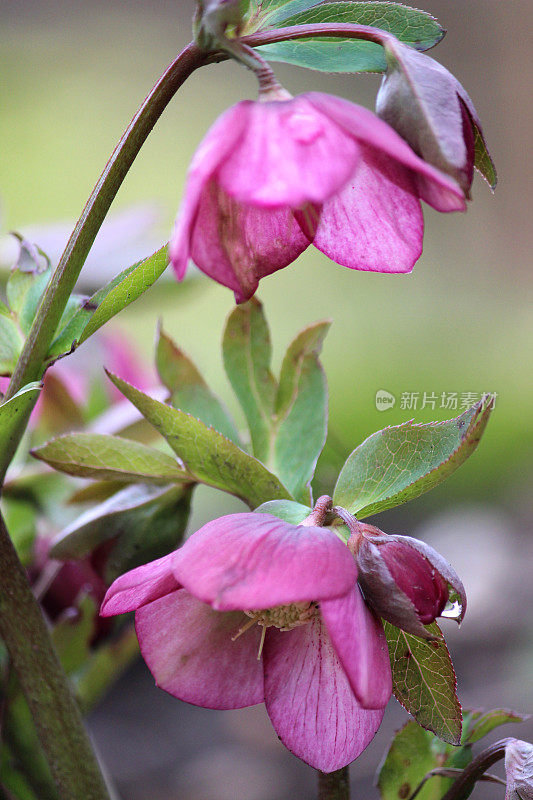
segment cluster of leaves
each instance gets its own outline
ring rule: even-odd
[[[56,335],[47,354],[50,362],[71,351],[91,336],[113,317],[144,293],[162,275],[168,264],[166,244],[152,255],[124,270],[90,297],[71,295],[57,328]],[[0,376],[12,374],[52,273],[52,266],[44,253],[31,242],[21,239],[19,259],[12,270],[6,286],[6,303],[0,301]]]
[[[494,709],[489,712],[465,710],[463,714],[463,732],[455,747],[442,741],[428,731],[424,730],[411,720],[397,732],[385,756],[379,771],[377,781],[382,800],[408,800],[416,795],[417,800],[440,800],[461,771],[471,763],[473,757],[472,746],[496,728],[507,723],[523,722],[528,717],[506,709]],[[470,793],[471,789],[460,799],[465,800]]]
[[[100,503],[68,526],[57,539],[52,553],[59,558],[83,558],[104,541],[114,541],[106,572],[108,578],[170,550],[184,532],[190,494],[198,482],[235,495],[254,510],[271,513],[298,525],[310,512],[313,503],[311,481],[327,435],[327,386],[319,355],[329,323],[321,322],[308,326],[295,337],[283,358],[279,379],[272,374],[270,333],[259,301],[255,299],[235,309],[229,316],[223,338],[223,354],[226,371],[248,424],[248,436],[245,442],[220,399],[212,392],[191,360],[160,329],[157,342],[156,362],[159,375],[170,395],[170,403],[161,402],[111,374],[110,379],[168,444],[172,453],[119,435],[86,432],[61,435],[35,451],[34,455],[62,472],[95,481],[80,497],[100,499]],[[350,454],[339,475],[332,499],[361,519],[420,496],[449,476],[476,448],[493,407],[488,397],[452,421],[416,425],[412,421],[374,433]],[[432,625],[437,638],[428,643],[386,624],[396,697],[421,725],[451,744],[458,744],[461,736],[461,711],[451,659],[437,624]]]

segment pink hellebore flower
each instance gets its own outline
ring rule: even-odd
[[[109,589],[100,612],[105,616],[136,610],[136,628],[143,656],[160,687],[184,701],[212,709],[235,709],[263,702],[281,741],[300,758],[321,771],[333,771],[353,761],[368,745],[380,725],[392,689],[388,650],[381,623],[367,607],[357,584],[357,567],[352,554],[331,529],[310,524],[292,525],[268,514],[242,513],[222,517],[205,525],[172,554],[120,576]]]
[[[456,181],[421,159],[389,125],[368,110],[340,98],[313,91],[293,98],[284,93],[281,99],[255,102],[242,101],[225,112],[208,132],[191,163],[182,207],[170,243],[170,257],[179,280],[183,278],[190,258],[205,273],[235,292],[237,302],[243,302],[253,296],[260,279],[292,263],[311,243],[337,263],[355,269],[395,273],[409,272],[422,252],[423,220],[420,198],[440,212],[465,210],[465,196]]]

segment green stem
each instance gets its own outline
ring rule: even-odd
[[[62,800],[109,800],[109,795],[83,724],[81,715],[48,633],[47,627],[38,604],[34,597],[3,520],[0,514],[0,636],[8,649],[13,667],[17,675],[31,711],[40,740]]]
[[[318,800],[350,800],[349,767],[345,767],[331,773],[325,773],[318,771]]]
[[[118,191],[134,160],[155,124],[178,89],[194,70],[206,63],[206,56],[194,43],[190,43],[175,59],[154,87],[132,120],[107,163],[86,204],[57,267],[44,294],[10,383],[5,399],[9,399],[23,386],[30,382],[41,378],[45,359],[62,314],[95,238]]]

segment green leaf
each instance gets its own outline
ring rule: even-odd
[[[264,463],[268,463],[270,451],[272,421],[277,385],[271,371],[271,344],[269,331],[262,305],[255,297],[249,301],[235,308],[228,318],[223,337],[223,356],[226,373],[245,414],[250,432],[253,454]]]
[[[106,555],[104,574],[105,582],[111,582],[122,573],[139,565],[163,556],[177,547],[181,541],[187,524],[190,507],[191,487],[158,487],[139,484],[127,487],[99,505],[92,508],[75,520],[56,537],[51,552],[52,557],[64,559],[82,558],[88,555],[101,543],[114,540],[111,548]]]
[[[151,287],[163,273],[168,264],[167,246],[165,245],[149,257],[126,269],[84,303],[82,307],[74,314],[64,328],[60,330],[50,348],[48,355],[52,359],[70,350],[75,341],[79,345],[93,334],[102,326]]]
[[[23,271],[19,269],[11,270],[6,287],[6,291],[7,301],[11,311],[18,315],[23,305],[26,294],[30,287],[34,282],[37,276],[36,272],[31,272]]]
[[[456,678],[450,656],[439,627],[436,623],[426,627],[440,639],[424,640],[402,631],[385,621],[384,627],[389,649],[393,683],[393,691],[396,698],[415,719],[420,726],[432,732],[440,739],[454,745],[460,744],[462,725],[461,707],[456,694]]]
[[[50,279],[52,269],[48,269],[39,274],[32,274],[32,281],[25,293],[18,316],[19,325],[21,330],[24,335],[28,334],[40,304],[41,299]]]
[[[529,715],[523,715],[511,710],[498,708],[488,711],[472,711],[464,713],[463,727],[462,744],[472,744],[478,741],[499,726],[510,723],[517,723],[525,721],[529,719]]]
[[[30,413],[37,399],[42,387],[40,383],[35,382],[26,385],[8,401],[0,405],[0,477],[2,480],[19,441],[19,435],[25,427]]]
[[[325,443],[327,432],[328,397],[326,377],[319,360],[319,356],[324,338],[330,326],[331,322],[317,322],[300,332],[290,345],[283,360],[275,408],[276,420],[276,435],[274,445],[274,461],[276,472],[295,498],[304,503],[312,502],[310,484],[313,477],[317,461]]]
[[[212,393],[205,381],[193,363],[160,328],[158,335],[156,349],[156,367],[162,383],[167,387],[171,394],[171,404],[175,407],[198,418],[207,425],[214,428],[236,444],[240,446],[240,439],[232,419],[222,403],[216,395]]]
[[[413,721],[409,721],[396,734],[385,757],[378,776],[378,786],[382,800],[405,800],[411,796],[427,774],[435,768],[444,767],[464,768],[471,760],[470,748],[457,748],[439,741],[429,732],[424,730]],[[450,779],[439,777],[431,777],[417,795],[417,800],[439,800],[452,783]]]
[[[14,369],[24,341],[14,320],[8,316],[0,315],[0,375],[11,375]]]
[[[475,450],[486,426],[493,407],[493,397],[487,396],[456,418],[442,422],[415,425],[412,421],[374,433],[352,452],[344,465],[338,478],[334,493],[334,503],[344,507],[352,513],[362,518],[399,505],[415,498],[442,482],[458,468]]]
[[[244,452],[225,437],[192,416],[153,399],[119,378],[108,373],[111,380],[168,442],[176,454],[181,458],[188,473],[198,481],[230,493],[240,498],[253,509],[270,499],[291,499],[290,494],[275,476],[268,471],[264,465]]]
[[[398,3],[388,2],[355,2],[351,0],[340,2],[321,2],[301,10],[300,0],[294,0],[279,9],[267,19],[268,25],[276,27],[322,23],[348,23],[372,26],[391,33],[401,41],[420,50],[426,50],[437,44],[444,35],[444,30],[430,14]],[[355,39],[317,37],[274,43],[256,48],[267,60],[284,62],[313,69],[330,72],[384,72],[388,66],[382,46],[372,42]],[[295,13],[287,16],[293,8]]]
[[[275,500],[264,503],[255,509],[256,513],[265,513],[270,514],[280,519],[295,525],[300,525],[307,516],[311,513],[312,509],[308,506],[296,502],[285,500]]]
[[[497,174],[495,166],[489,152],[482,134],[476,123],[472,120],[474,131],[474,139],[475,157],[474,164],[476,168],[485,179],[491,188],[494,190],[497,184]]]
[[[32,451],[33,455],[58,470],[74,476],[104,480],[136,481],[164,484],[175,482],[191,481],[191,477],[180,467],[175,458],[171,456],[142,444],[118,437],[103,434],[83,433],[74,433],[60,436]]]

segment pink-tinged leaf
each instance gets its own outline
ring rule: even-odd
[[[135,623],[142,654],[159,687],[186,702],[212,709],[232,709],[245,707],[263,702],[263,674],[261,661],[257,659],[261,634],[259,626],[255,625],[233,641],[234,636],[248,619],[242,612],[221,613],[200,602],[183,589],[160,598],[137,611]]]
[[[251,609],[265,609],[293,603],[318,601],[343,595],[354,585],[357,573],[354,559],[348,549],[329,528],[294,526],[268,514],[240,513],[225,516],[208,523],[190,537],[174,555],[173,568],[177,580],[196,597],[220,610]]]
[[[393,686],[393,692],[396,698],[422,727],[432,732],[440,739],[454,745],[461,744],[462,716],[461,708],[456,692],[456,678],[450,656],[438,625],[434,622],[429,629],[437,639],[428,641],[404,632],[385,622],[384,627],[389,648]]]
[[[320,602],[320,610],[330,639],[361,707],[368,709],[384,709],[392,693],[392,682],[388,647],[381,622],[372,613],[365,604],[359,587],[355,586],[353,590],[339,598]]]
[[[265,674],[265,703],[270,719],[283,744],[303,761],[324,772],[331,772],[349,764],[368,746],[380,725],[384,710],[368,710],[360,707],[320,618],[316,617],[312,622],[287,632],[271,628],[267,632],[263,654]]]
[[[462,743],[463,745],[475,743],[499,726],[506,724],[523,722],[529,719],[531,715],[525,714],[525,715],[509,709],[498,708],[487,711],[467,711],[463,710],[463,730]]]

